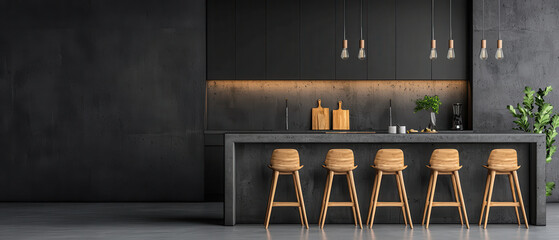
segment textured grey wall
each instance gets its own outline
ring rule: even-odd
[[[452,117],[452,103],[464,103],[464,113],[467,109],[468,81],[463,80],[441,81],[429,81],[425,80],[411,81],[384,81],[334,80],[330,81],[288,80],[242,81],[236,80],[226,81],[208,81],[207,92],[208,109],[207,124],[209,130],[285,130],[285,98],[289,98],[289,118],[290,130],[311,130],[311,109],[317,106],[317,99],[321,99],[323,108],[338,109],[338,100],[343,101],[342,108],[350,110],[350,129],[355,130],[379,130],[386,131],[389,124],[389,99],[392,99],[393,115],[393,124],[405,125],[409,128],[425,128],[430,120],[427,112],[423,111],[413,114],[415,100],[424,96],[438,94],[443,104],[437,119],[437,125],[439,129],[450,129]],[[465,121],[468,115],[464,115]]]
[[[0,201],[203,201],[203,115],[205,78],[205,1],[168,1],[146,0],[108,1],[102,0],[12,1],[0,1],[0,135]]]
[[[497,1],[486,1],[485,35],[488,42],[488,49],[491,57],[486,61],[479,60],[478,56],[481,37],[482,21],[482,0],[475,0],[473,4],[473,28],[474,32],[473,47],[473,108],[474,130],[481,131],[510,130],[513,126],[513,118],[505,107],[509,104],[513,104],[522,101],[522,91],[525,85],[540,88],[550,85],[556,89],[547,99],[556,107],[555,111],[559,113],[559,0],[513,0],[501,1],[501,31],[505,53],[505,58],[499,62],[493,58],[496,48],[498,19],[497,14]],[[547,177],[549,181],[559,181],[559,155],[555,155],[553,163],[548,164]],[[548,201],[559,201],[559,189],[556,189]]]

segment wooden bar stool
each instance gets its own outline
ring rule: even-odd
[[[374,165],[370,166],[376,169],[377,173],[375,177],[367,220],[367,225],[372,228],[377,207],[401,207],[406,227],[408,224],[408,219],[411,228],[413,229],[413,225],[408,202],[407,194],[403,178],[402,171],[408,167],[404,163],[404,155],[402,150],[398,149],[382,149],[377,152],[374,161]],[[378,202],[378,197],[380,190],[382,175],[395,175],[397,182],[398,191],[400,199],[400,202]]]
[[[319,224],[320,228],[323,228],[326,218],[328,207],[337,207],[339,206],[352,207],[355,226],[359,225],[362,228],[361,218],[358,201],[353,174],[353,170],[358,167],[354,163],[354,155],[352,149],[331,149],[327,154],[324,167],[328,169],[328,175],[325,187],[325,190],[323,198],[321,212],[319,220]],[[334,175],[346,175],[351,201],[352,202],[329,202]]]
[[[308,229],[308,222],[302,193],[300,180],[298,171],[304,166],[300,164],[298,151],[294,149],[275,149],[272,154],[269,167],[274,171],[273,176],[265,220],[265,228],[268,229],[269,222],[271,217],[272,207],[283,207],[287,206],[294,207],[298,207],[301,223],[303,225]],[[297,202],[274,202],[274,198],[279,175],[292,175],[297,198]]]
[[[487,225],[490,207],[494,207],[511,206],[515,208],[516,215],[519,227],[521,223],[518,210],[518,207],[521,207],[522,212],[526,227],[529,228],[518,178],[517,171],[520,167],[517,163],[517,152],[513,149],[495,149],[491,151],[488,161],[488,165],[482,166],[488,169],[488,172],[482,206],[479,224],[481,227],[484,211],[486,207],[484,230]],[[513,202],[492,202],[492,195],[496,175],[508,175],[511,190],[513,199]],[[519,202],[517,201],[517,197],[515,193],[515,187],[517,192]]]
[[[466,222],[467,227],[469,230],[469,224],[459,176],[458,170],[462,168],[459,164],[459,152],[455,149],[435,149],[431,155],[430,164],[426,166],[431,169],[431,173],[423,217],[422,224],[424,225],[426,213],[427,215],[426,229],[429,227],[431,212],[433,206],[439,207],[440,206],[445,206],[458,207],[458,211],[460,216],[460,220],[462,225]],[[433,202],[438,175],[451,175],[451,176],[456,202]]]

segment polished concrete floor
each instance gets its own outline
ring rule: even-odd
[[[474,223],[469,231],[458,224],[431,224],[429,231],[418,225],[412,230],[401,225],[387,224],[376,224],[372,230],[355,228],[352,224],[329,224],[321,231],[314,223],[308,231],[297,224],[271,224],[267,232],[262,225],[237,225],[232,227],[222,226],[222,204],[216,203],[0,203],[0,239],[275,239],[419,239],[504,239],[508,240],[519,239],[559,239],[559,204],[548,204],[547,221],[549,225],[540,227],[532,226],[528,229],[512,224],[490,224],[486,231]],[[505,211],[504,207],[495,211]]]

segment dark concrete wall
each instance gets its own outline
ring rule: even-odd
[[[0,147],[0,201],[203,201],[203,120],[205,77],[205,1],[167,1],[147,0],[108,1],[96,0],[34,1],[4,0],[0,2]]]
[[[501,32],[505,53],[505,58],[499,62],[493,58],[496,48],[498,21],[498,7],[496,1],[486,1],[485,35],[488,42],[489,60],[483,61],[478,59],[482,25],[482,0],[475,0],[473,4],[473,28],[474,32],[473,45],[473,124],[474,130],[481,131],[511,130],[514,125],[513,120],[505,105],[518,103],[522,101],[523,90],[526,85],[536,88],[543,88],[550,85],[557,89],[546,98],[556,107],[555,112],[559,112],[559,59],[559,1],[553,0],[535,0],[527,1],[519,0],[501,1]],[[553,162],[548,165],[547,177],[548,181],[559,181],[559,155],[556,154]],[[553,192],[553,196],[549,197],[547,201],[559,201],[559,188]]]

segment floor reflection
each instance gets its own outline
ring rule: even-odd
[[[300,228],[293,228],[287,227],[293,225],[279,225],[272,226],[266,232],[267,240],[278,239],[295,239],[306,240],[310,239],[333,240],[344,239],[367,240],[402,239],[402,240],[423,239],[427,240],[450,239],[462,240],[479,239],[503,239],[508,240],[515,239],[526,240],[530,239],[530,231],[524,228],[513,226],[506,224],[496,224],[487,229],[483,229],[483,227],[473,226],[470,230],[463,226],[452,224],[432,224],[429,229],[419,226],[414,229],[400,225],[392,224],[380,224],[376,225],[371,229],[367,228],[361,229],[359,227],[349,226],[342,224],[330,224],[322,229],[318,227],[311,227],[310,229]]]

